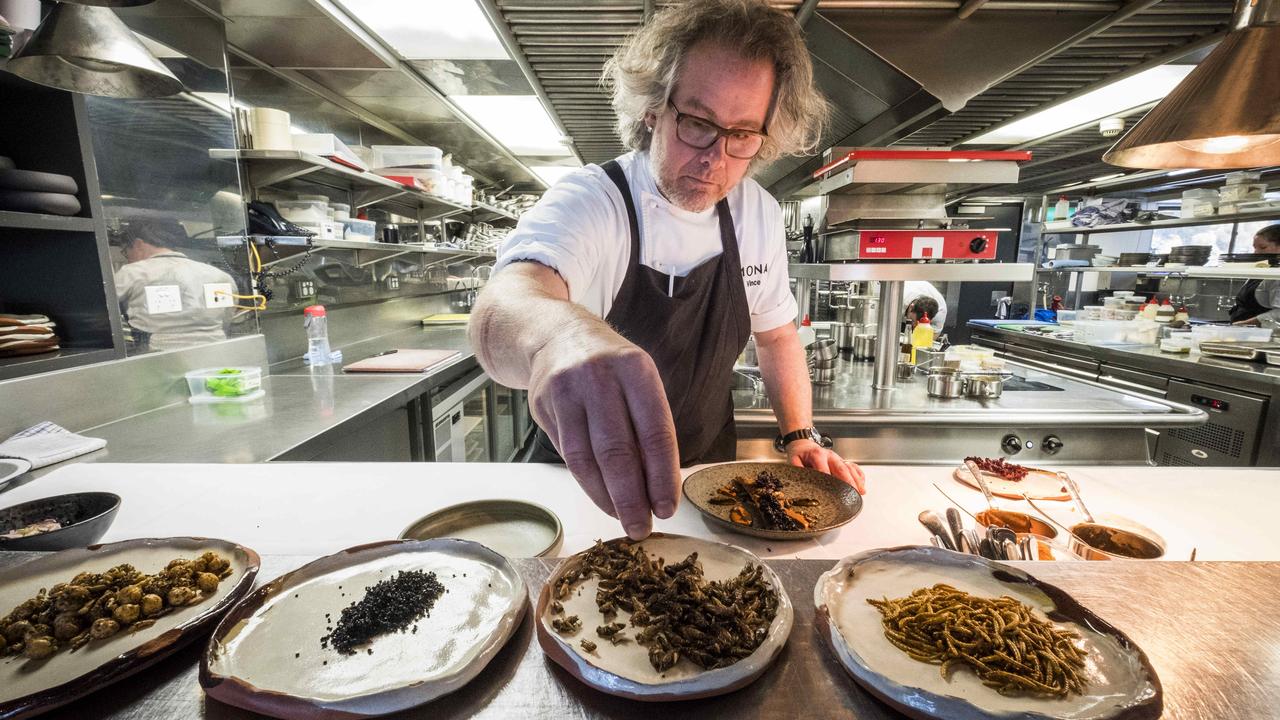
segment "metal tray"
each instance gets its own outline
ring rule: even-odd
[[[419,540],[446,537],[460,538],[480,543],[507,557],[538,557],[552,555],[560,546],[563,536],[561,523],[555,513],[540,505],[515,499],[497,499],[476,501],[450,506],[429,514],[413,522],[398,535],[400,539]]]
[[[1272,364],[1280,364],[1280,344],[1268,342],[1202,342],[1199,349],[1203,355],[1250,361],[1262,361],[1264,355],[1273,354],[1277,356],[1275,361],[1267,360]]]

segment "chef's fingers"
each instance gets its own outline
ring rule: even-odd
[[[844,461],[844,464],[850,471],[855,489],[861,494],[866,495],[866,485],[865,474],[861,468],[857,464],[850,461]]]
[[[819,448],[810,453],[805,456],[805,465],[821,472],[830,474],[834,474],[831,461],[829,463],[830,454],[824,450]]]
[[[591,500],[604,512],[614,517],[618,516],[592,449],[587,413],[584,407],[574,399],[565,396],[555,408],[557,434],[549,436],[557,438],[556,447],[567,467]]]
[[[603,476],[604,483],[618,518],[628,536],[635,541],[648,536],[652,528],[651,505],[647,491],[641,453],[629,414],[623,388],[618,383],[597,393],[593,400],[588,416],[590,439],[595,461]]]
[[[679,469],[678,443],[674,424],[664,388],[656,369],[647,357],[630,382],[624,382],[623,386],[632,424],[639,448],[644,474],[647,496],[654,515],[664,519],[672,516],[678,504],[681,484]]]

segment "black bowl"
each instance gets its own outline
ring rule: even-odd
[[[115,494],[103,492],[86,492],[63,495],[31,501],[0,510],[0,535],[48,518],[56,520],[63,525],[58,530],[15,539],[0,538],[0,551],[54,551],[87,546],[97,542],[106,532],[114,520],[122,499]]]

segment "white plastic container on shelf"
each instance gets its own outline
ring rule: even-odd
[[[474,184],[474,177],[464,173],[461,176],[461,186],[459,193],[458,202],[468,207],[473,204]]]
[[[343,221],[343,240],[372,241],[376,238],[376,222],[368,220],[354,219],[348,219]]]
[[[1078,320],[1087,321],[1092,320],[1099,321],[1103,319],[1103,315],[1105,310],[1105,306],[1087,305],[1079,309]]]
[[[442,167],[443,161],[443,153],[440,148],[432,146],[409,146],[375,145],[371,147],[373,152],[373,166],[380,172],[385,169],[392,168],[413,168],[426,169],[431,168],[438,169]]]
[[[278,200],[274,203],[281,216],[293,223],[306,226],[317,226],[329,219],[330,210],[327,199],[319,200],[303,200]]]
[[[330,203],[329,207],[332,211],[334,221],[340,223],[350,219],[350,205],[343,203]]]
[[[1215,215],[1220,201],[1220,195],[1218,191],[1204,188],[1197,188],[1184,191],[1181,198],[1182,202],[1180,214],[1182,218],[1194,218]]]
[[[229,366],[205,368],[188,372],[184,376],[188,384],[190,394],[189,401],[193,404],[232,403],[250,402],[264,396],[261,378],[262,372],[260,367],[246,367]]]
[[[1267,188],[1266,184],[1255,183],[1253,184],[1229,184],[1223,187],[1220,192],[1220,204],[1236,204],[1241,202],[1258,201],[1262,200]]]

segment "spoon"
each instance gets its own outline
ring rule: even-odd
[[[1068,528],[1057,521],[1037,505],[1028,495],[1024,493],[1023,497],[1026,502],[1050,523],[1063,531],[1069,536],[1072,534]]]
[[[937,491],[941,494],[958,509],[966,514],[976,522],[978,521],[975,515],[945,492],[937,483],[933,483],[933,485]]]
[[[962,544],[963,522],[959,511],[953,507],[946,508],[945,514],[954,544],[957,550],[962,550]]]
[[[936,513],[930,510],[925,510],[920,513],[918,517],[919,522],[941,541],[944,548],[953,551],[957,549],[948,535],[946,528],[943,525],[941,520]]]
[[[1007,528],[999,527],[989,527],[988,533],[992,546],[996,549],[997,559],[1002,559],[1011,560],[1016,558],[1009,554],[1010,548],[1015,546],[1017,541],[1016,533]]]
[[[980,543],[979,535],[975,529],[966,529],[964,532],[964,536],[965,542],[969,548],[968,552],[971,554],[981,556]]]
[[[1035,560],[1036,559],[1033,555],[1032,541],[1030,537],[1021,537],[1018,542],[1021,559],[1025,561]]]
[[[965,464],[975,479],[984,495],[989,509],[994,509],[994,497],[992,492],[987,484],[982,472],[975,462],[971,460],[965,460]]]
[[[1064,482],[1074,502],[1080,511],[1085,521],[1089,523],[1096,522],[1084,503],[1077,482],[1066,473],[1058,470],[1057,474],[1058,478]]]

